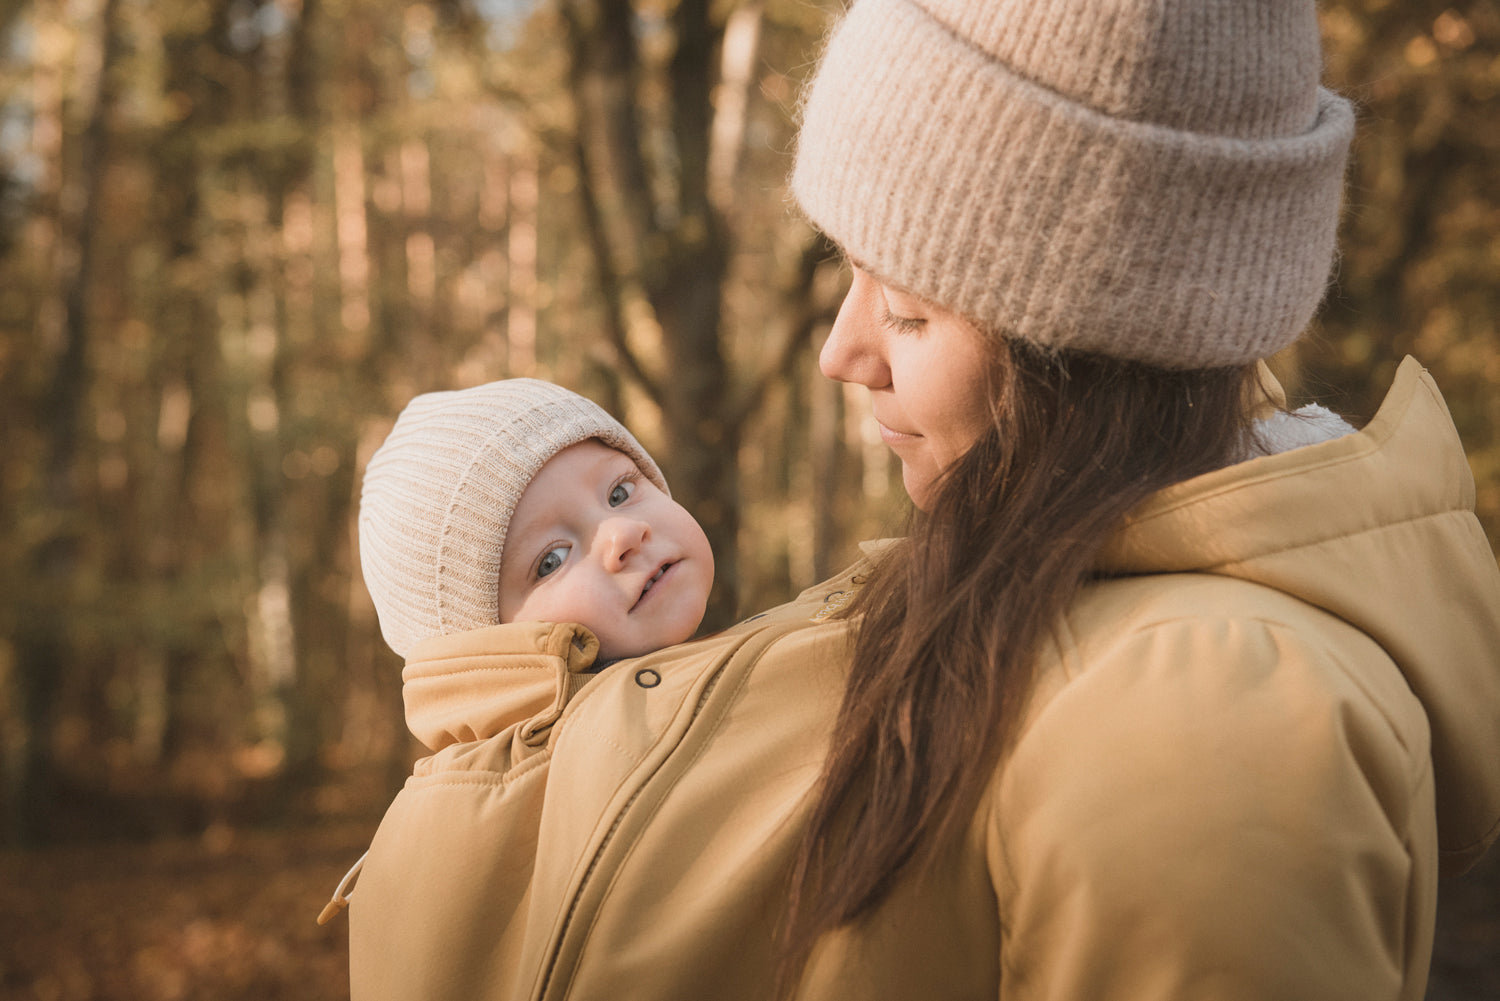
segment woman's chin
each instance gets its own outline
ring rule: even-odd
[[[930,499],[934,483],[935,477],[923,471],[914,469],[912,465],[903,463],[903,484],[909,497],[917,508],[925,512],[930,510],[927,503]]]

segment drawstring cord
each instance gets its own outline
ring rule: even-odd
[[[368,851],[362,855],[345,875],[338,885],[331,900],[323,909],[317,918],[317,922],[320,926],[326,924],[348,907],[349,901],[348,896],[362,869],[364,863],[368,855]]]

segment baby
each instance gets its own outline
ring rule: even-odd
[[[423,394],[411,401],[367,466],[361,497],[359,537],[363,573],[387,643],[402,657],[427,638],[504,623],[533,621],[579,623],[599,640],[599,664],[639,655],[690,639],[703,618],[713,579],[714,556],[696,519],[673,500],[657,464],[628,431],[594,403],[552,384],[532,379],[510,379],[458,391]]]
[[[533,743],[538,719],[549,726],[561,704],[535,686],[536,647],[526,647],[526,630],[498,630],[471,638],[491,669],[511,655],[530,655],[532,670],[475,670],[466,661],[449,668],[441,643],[424,658],[423,641],[509,623],[540,622],[582,625],[599,641],[591,669],[686,641],[701,624],[713,580],[714,560],[706,535],[688,512],[672,500],[660,469],[631,434],[596,404],[547,382],[514,378],[463,390],[420,395],[409,403],[367,465],[360,502],[359,541],[363,573],[387,644],[407,661],[406,693],[418,687],[421,710],[407,700],[408,725],[433,751],[457,741],[488,741],[515,725],[522,745]],[[349,889],[366,865],[360,858],[317,919],[323,925],[348,905]],[[402,894],[414,870],[386,865],[378,878]],[[462,829],[470,820],[445,805],[436,815]],[[394,805],[385,822],[400,828],[408,815]]]

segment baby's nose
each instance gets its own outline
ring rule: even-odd
[[[601,550],[609,569],[618,569],[626,563],[631,554],[639,550],[649,533],[648,525],[636,519],[617,517],[608,519],[601,524],[600,531]]]

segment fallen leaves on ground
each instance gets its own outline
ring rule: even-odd
[[[367,825],[291,831],[237,832],[212,828],[204,838],[151,844],[82,845],[0,855],[0,1001],[325,1001],[348,997],[347,923],[342,918],[320,928],[315,918],[346,870],[366,848],[374,828]]]

